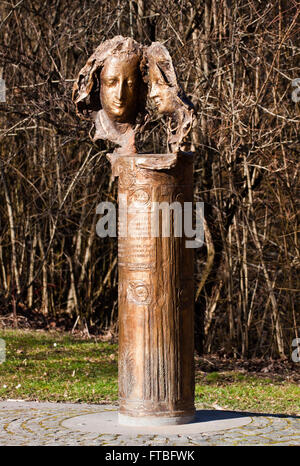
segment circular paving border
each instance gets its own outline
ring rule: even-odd
[[[258,414],[254,413],[242,413],[223,411],[198,411],[195,426],[199,425],[197,429],[192,432],[185,432],[181,429],[195,428],[190,424],[176,426],[160,428],[160,432],[152,427],[146,433],[145,429],[126,427],[121,433],[119,425],[115,433],[111,427],[110,432],[97,428],[97,432],[89,432],[83,424],[86,420],[93,419],[99,427],[98,419],[111,418],[110,423],[116,422],[118,406],[108,405],[92,405],[86,404],[38,402],[9,400],[0,402],[0,445],[20,445],[78,446],[82,445],[87,446],[95,445],[100,446],[208,446],[231,445],[300,445],[300,417]],[[243,422],[243,426],[236,424],[224,429],[224,422]],[[199,427],[201,423],[206,424],[204,430]],[[69,426],[70,421],[78,425]],[[223,430],[214,430],[219,426]],[[209,417],[203,418],[205,412]]]
[[[252,422],[252,418],[242,413],[207,410],[197,411],[194,421],[184,424],[152,425],[142,426],[144,425],[134,425],[134,419],[130,425],[119,424],[118,419],[118,414],[117,410],[107,410],[97,414],[90,414],[73,417],[62,422],[62,426],[72,430],[76,430],[84,432],[133,435],[148,435],[152,434],[168,436],[173,435],[190,435],[202,433],[215,432],[244,426]]]

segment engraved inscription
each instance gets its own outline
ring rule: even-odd
[[[144,238],[143,243],[138,242],[135,238],[125,239],[119,238],[118,249],[118,254],[119,266],[127,266],[131,268],[138,269],[148,269],[155,268],[156,264],[156,259],[155,238]]]
[[[150,216],[148,211],[142,211],[138,210],[138,211],[131,212],[128,216],[127,222],[127,233],[129,237],[134,238],[147,238],[151,236],[151,221]]]
[[[145,270],[143,269],[155,268],[156,264],[156,238],[151,236],[151,213],[150,208],[145,207],[141,210],[138,208],[131,208],[126,211],[119,212],[118,228],[119,232],[118,253],[119,266],[127,266],[134,269]],[[136,198],[141,199],[146,203],[150,198],[149,192],[142,190],[136,190],[134,194],[137,194]]]
[[[123,237],[136,238],[146,238],[151,236],[151,221],[150,210],[145,207],[142,211],[136,204],[131,204],[128,209],[124,208],[119,208],[118,225],[118,236],[122,238]]]

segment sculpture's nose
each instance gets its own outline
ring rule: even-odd
[[[150,98],[152,98],[156,96],[157,96],[157,87],[155,83],[152,83],[150,91]]]
[[[124,81],[122,81],[120,80],[117,87],[116,94],[117,94],[117,98],[120,100],[122,100],[124,96],[124,91],[125,87],[124,85]]]

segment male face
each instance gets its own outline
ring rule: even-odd
[[[129,58],[122,58],[114,56],[111,59],[107,59],[100,76],[101,82],[101,88],[100,93],[101,103],[103,108],[111,120],[121,123],[133,123],[137,115],[137,110],[141,77],[139,69],[139,60],[137,56],[133,56]]]

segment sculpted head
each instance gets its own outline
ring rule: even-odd
[[[168,52],[160,43],[154,43],[147,49],[147,53],[149,78],[149,97],[153,99],[155,105],[157,110],[160,114],[172,114],[176,108],[176,100],[178,89],[176,77],[172,62]]]
[[[109,59],[107,59],[101,72],[100,77],[101,84],[100,91],[100,99],[103,108],[111,120],[122,123],[133,123],[138,113],[138,101],[139,89],[141,86],[141,73],[139,67],[139,57],[135,54],[128,57],[124,54],[119,56],[113,56]]]
[[[80,72],[73,88],[73,99],[75,103],[78,114],[83,117],[95,116],[94,113],[102,109],[104,110],[112,122],[121,123],[134,123],[139,112],[143,111],[145,107],[145,85],[143,81],[141,72],[142,48],[137,42],[130,38],[125,38],[121,36],[116,36],[115,38],[103,42],[94,52]]]
[[[165,80],[158,66],[154,66],[149,69],[150,89],[150,98],[152,98],[154,102],[158,112],[162,114],[169,114],[173,113],[175,109],[174,102],[174,94],[173,90]]]
[[[93,53],[79,73],[73,88],[73,98],[78,116],[93,120],[95,130],[92,140],[102,139],[111,141],[120,146],[120,150],[124,153],[132,153],[136,151],[135,139],[136,135],[141,129],[146,120],[146,98],[147,88],[144,80],[145,76],[145,71],[148,67],[149,95],[153,100],[159,113],[168,116],[169,129],[168,134],[168,142],[174,152],[178,151],[183,140],[191,129],[193,117],[193,106],[184,93],[178,82],[171,58],[166,48],[158,42],[154,42],[150,47],[145,48],[131,38],[118,36],[104,42]]]
[[[193,119],[194,107],[185,94],[178,82],[177,76],[169,53],[165,46],[158,42],[154,42],[147,48],[145,53],[147,62],[149,79],[149,97],[153,99],[156,108],[159,114],[170,116],[169,142],[175,151],[179,150],[180,145],[183,140],[191,129]]]

